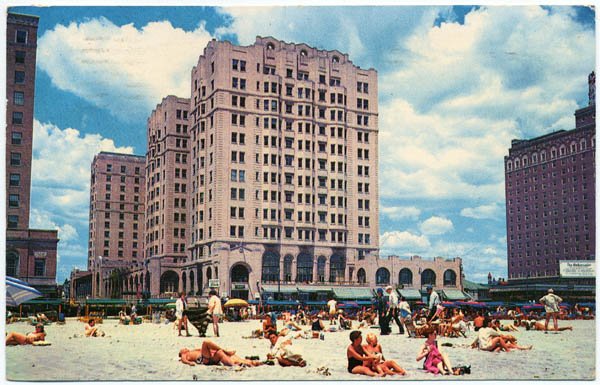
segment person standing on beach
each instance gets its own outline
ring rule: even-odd
[[[404,334],[404,328],[402,324],[399,319],[399,299],[397,293],[392,286],[386,286],[385,290],[389,296],[389,301],[390,305],[389,314],[390,324],[393,319],[399,327],[399,334]]]
[[[430,323],[437,314],[438,312],[438,306],[441,305],[441,301],[439,295],[433,288],[430,284],[427,287],[427,292],[429,296],[429,302],[428,306],[429,312],[427,318],[427,322]]]
[[[184,327],[186,332],[186,336],[191,336],[188,329],[188,322],[186,308],[187,310],[187,303],[185,295],[185,292],[182,291],[179,297],[176,302],[176,315],[178,322],[178,336],[182,336],[181,335],[182,324]]]
[[[212,289],[209,293],[208,314],[212,315],[214,337],[219,337],[219,329],[218,325],[219,319],[223,312],[221,304],[221,299],[217,294],[216,290]]]
[[[329,310],[329,320],[331,326],[332,324],[332,322],[333,320],[334,322],[337,311],[337,300],[336,302],[334,298],[331,298],[327,303]]]
[[[560,309],[559,310],[559,305],[563,299],[554,294],[553,288],[548,289],[548,294],[541,298],[539,302],[545,306],[546,315],[545,318],[545,333],[547,333],[550,316],[553,320],[554,330],[557,331],[559,330],[558,325],[558,320],[557,320]]]
[[[380,335],[388,335],[392,332],[389,326],[388,309],[387,302],[383,296],[383,289],[378,287],[377,292],[377,303],[376,301],[377,306],[378,320],[380,328]]]

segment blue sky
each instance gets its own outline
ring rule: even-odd
[[[595,68],[594,11],[586,7],[494,7],[490,6],[384,7],[304,7],[40,7],[15,7],[10,10],[40,16],[37,69],[31,223],[34,227],[60,229],[58,282],[63,282],[73,267],[85,268],[87,257],[90,164],[94,154],[102,150],[144,154],[146,119],[156,104],[169,93],[188,98],[190,70],[210,38],[226,39],[239,44],[252,44],[256,35],[271,36],[290,42],[305,42],[316,47],[347,52],[354,63],[364,68],[376,68],[379,74],[380,184],[380,213],[381,255],[462,257],[467,278],[484,282],[488,273],[506,277],[506,245],[503,161],[513,138],[525,138],[574,127],[573,111],[587,103],[587,74]]]

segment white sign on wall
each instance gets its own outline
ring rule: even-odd
[[[212,288],[219,288],[220,286],[220,284],[219,279],[210,279],[209,282],[209,287]]]
[[[571,261],[560,261],[560,278],[595,278],[595,261],[581,261],[573,260]]]

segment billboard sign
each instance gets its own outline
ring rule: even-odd
[[[573,260],[571,261],[560,261],[560,278],[595,278],[595,261],[581,261]]]

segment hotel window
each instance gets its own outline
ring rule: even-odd
[[[17,166],[21,165],[21,154],[19,153],[11,153],[11,158],[10,162],[11,166]]]
[[[16,173],[11,173],[10,176],[10,180],[9,185],[13,187],[21,186],[20,185],[20,174]]]
[[[25,81],[25,72],[23,71],[15,71],[15,78],[14,80],[15,84],[23,84]]]
[[[13,101],[14,105],[24,105],[24,93],[19,91],[15,91],[13,94]]]
[[[35,259],[34,266],[34,276],[44,276],[45,274],[45,262],[47,262],[43,259]]]
[[[11,144],[15,145],[19,145],[22,144],[22,133],[20,132],[12,132],[11,137]]]
[[[14,208],[18,208],[20,204],[20,199],[18,194],[10,194],[9,197],[9,207]]]
[[[23,124],[23,113],[21,112],[13,112],[12,117],[12,124]]]
[[[20,43],[25,44],[27,43],[28,34],[27,30],[17,30],[16,32],[15,41],[16,43]]]
[[[25,58],[26,54],[25,51],[16,51],[15,54],[15,63],[22,64],[26,63],[25,62]]]

